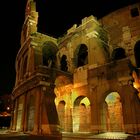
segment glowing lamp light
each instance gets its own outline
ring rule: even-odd
[[[10,110],[10,107],[5,108],[8,110]]]
[[[133,87],[137,89],[139,88],[139,84],[135,82],[134,84],[133,82]]]

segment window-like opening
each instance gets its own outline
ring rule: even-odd
[[[140,40],[137,42],[136,43],[134,47],[134,52],[136,64],[139,69],[140,67]]]
[[[56,45],[52,42],[45,42],[43,45],[42,54],[43,52],[43,65],[47,66],[48,67],[52,67],[50,68],[55,67],[56,56],[57,50],[58,50]]]
[[[68,70],[67,61],[67,56],[65,55],[63,55],[60,62],[61,64],[61,70],[63,71],[67,71]]]
[[[55,55],[53,55],[50,51],[50,54],[44,53],[43,58],[43,65],[50,67],[53,67],[55,64],[54,59],[55,61]]]
[[[122,59],[126,57],[125,50],[122,48],[117,48],[113,50],[112,55],[112,59],[114,60],[118,60]]]
[[[79,49],[78,56],[78,62],[77,67],[83,66],[87,64],[88,62],[88,50],[86,45],[85,44],[81,44]]]
[[[131,16],[134,17],[139,16],[139,12],[138,8],[134,8],[132,9],[131,10]]]

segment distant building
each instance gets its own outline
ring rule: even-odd
[[[11,126],[11,130],[21,131],[36,134],[59,134],[59,132],[71,132],[75,133],[83,132],[100,133],[110,131],[116,131],[135,134],[140,133],[140,61],[140,3],[128,6],[113,12],[97,21],[97,19],[92,15],[84,18],[79,26],[75,25],[68,30],[66,35],[57,39],[47,35],[37,32],[38,14],[35,7],[35,2],[32,0],[28,0],[27,3],[25,18],[21,34],[21,47],[17,55],[16,62],[16,82],[12,93],[14,104],[14,108]]]

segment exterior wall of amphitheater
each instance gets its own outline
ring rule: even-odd
[[[12,130],[27,132],[37,134],[59,134],[59,132],[71,132],[75,133],[80,132],[84,132],[99,133],[109,131],[119,131],[136,134],[140,132],[140,117],[139,78],[140,58],[137,53],[140,53],[140,4],[139,3],[118,10],[98,20],[93,16],[85,17],[79,26],[75,24],[68,30],[66,35],[57,39],[37,32],[37,22],[38,14],[33,8],[30,16],[26,15],[26,19],[23,25],[23,29],[21,33],[21,47],[17,55],[16,64],[16,80],[12,95],[13,95],[14,108],[11,126]],[[34,3],[27,3],[27,6],[31,4]]]

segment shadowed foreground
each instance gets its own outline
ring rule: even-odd
[[[14,132],[14,133],[6,131],[4,131],[0,130],[0,140],[62,140],[62,135],[37,135],[39,136],[35,135],[21,133],[18,133]]]
[[[0,130],[0,140],[140,140],[140,136],[138,135],[131,135],[123,133],[111,132],[94,135],[90,133],[89,134],[87,133],[88,134],[80,133],[75,134],[69,133],[64,133],[61,135],[46,135],[42,136],[44,135],[39,136],[28,134],[13,132],[8,131]]]

